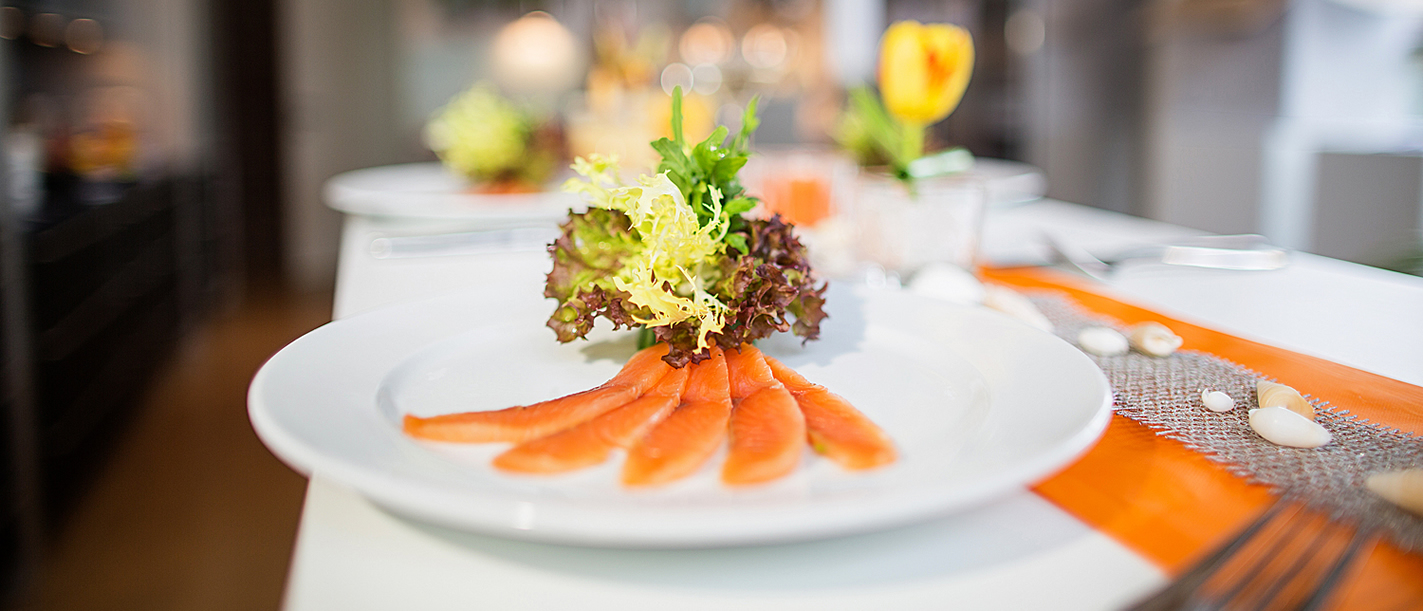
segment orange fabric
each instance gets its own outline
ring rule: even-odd
[[[1249,521],[1272,499],[1266,487],[1247,483],[1177,441],[1156,435],[1150,428],[1122,416],[1114,415],[1103,438],[1080,460],[1034,488],[1036,492],[1117,539],[1173,574],[1189,567],[1194,559]]]
[[[1119,415],[1114,417],[1102,439],[1077,462],[1036,486],[1034,491],[1157,564],[1169,574],[1177,574],[1255,518],[1271,498],[1265,487],[1247,483],[1179,442],[1156,435],[1151,429]],[[1184,339],[1184,348],[1209,353],[1245,366],[1374,422],[1416,433],[1423,431],[1423,388],[1314,357],[1235,337],[1118,301],[1099,293],[1087,282],[1060,272],[1038,268],[982,269],[984,279],[1025,289],[1048,289],[1066,293],[1084,308],[1132,324],[1151,320],[1165,324]],[[1355,576],[1336,596],[1342,609],[1423,608],[1423,555],[1409,554],[1382,542],[1355,569]]]

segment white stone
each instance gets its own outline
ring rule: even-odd
[[[975,306],[983,303],[985,291],[984,285],[969,272],[955,265],[944,263],[939,263],[928,266],[914,274],[908,288],[913,293],[939,299],[960,305]]]
[[[1283,407],[1295,412],[1306,418],[1313,420],[1315,415],[1314,409],[1297,390],[1286,385],[1263,380],[1257,380],[1257,403],[1259,407]]]
[[[1131,346],[1141,352],[1150,356],[1163,357],[1173,353],[1182,345],[1183,340],[1163,324],[1155,322],[1145,322],[1135,326],[1130,330],[1129,335]]]
[[[1234,399],[1224,392],[1206,389],[1201,392],[1201,399],[1203,406],[1215,412],[1222,413],[1230,411],[1235,405]]]
[[[1332,439],[1332,435],[1321,425],[1285,407],[1266,407],[1249,410],[1249,421],[1251,428],[1262,437],[1278,445],[1301,448],[1314,448],[1328,444]]]
[[[984,287],[983,305],[1008,315],[1037,329],[1050,333],[1054,330],[1052,323],[1025,297],[1012,289],[987,283]]]
[[[1088,353],[1100,356],[1115,356],[1127,353],[1129,346],[1127,338],[1115,330],[1107,327],[1089,327],[1082,330],[1079,334],[1077,340],[1079,347]]]
[[[1404,509],[1423,517],[1423,469],[1408,469],[1399,471],[1373,474],[1366,479],[1366,486],[1370,491]]]

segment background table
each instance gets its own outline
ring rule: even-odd
[[[685,609],[825,609],[1012,608],[1097,609],[1120,607],[1166,583],[1157,567],[1026,489],[967,512],[892,531],[808,543],[720,550],[649,551],[587,549],[510,541],[432,527],[387,513],[316,472],[309,486],[288,585],[287,609],[401,609],[540,608],[619,609],[672,605]],[[1324,358],[1419,386],[1423,379],[1423,280],[1297,252],[1288,268],[1269,272],[1231,272],[1160,266],[1126,268],[1107,284],[1119,298],[1226,332]],[[378,260],[369,254],[370,241],[379,236],[457,231],[457,223],[351,217],[345,223],[334,311],[336,319],[386,305],[480,287],[510,291],[540,290],[548,259],[542,252]],[[1043,262],[1040,234],[1048,232],[1092,250],[1107,251],[1195,234],[1192,230],[1047,200],[990,212],[982,251],[989,262]]]

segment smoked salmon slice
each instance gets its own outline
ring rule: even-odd
[[[712,357],[697,364],[687,366],[691,370],[678,407],[630,448],[622,473],[622,483],[631,486],[650,486],[668,483],[685,477],[696,471],[717,449],[725,437],[732,408],[726,362],[722,350],[712,347]]]
[[[497,456],[493,462],[494,467],[507,471],[544,474],[559,473],[588,467],[605,462],[613,448],[627,448],[679,405],[689,374],[687,368],[670,371],[648,393],[637,399],[568,429],[543,437],[524,442]]]
[[[848,469],[855,470],[867,469],[894,462],[897,456],[891,440],[881,429],[843,398],[828,391],[822,386],[810,382],[798,373],[771,357],[765,357],[765,361],[776,379],[790,391],[804,416],[809,439],[814,450]]]
[[[784,385],[777,381],[760,351],[747,343],[734,353],[728,353],[726,358],[732,398],[735,406],[730,418],[728,455],[722,470],[722,482],[731,485],[757,484],[779,478],[795,470],[807,437],[805,419],[794,398]]]
[[[530,405],[492,411],[468,412],[423,418],[406,414],[403,420],[403,431],[414,437],[438,441],[475,443],[480,442],[521,442],[545,436],[581,423],[634,400],[658,383],[672,368],[660,359],[669,352],[666,344],[659,344],[637,352],[618,374],[602,385],[593,389]]]

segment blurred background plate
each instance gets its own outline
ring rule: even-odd
[[[510,223],[556,221],[566,216],[570,208],[581,211],[584,207],[576,196],[554,190],[530,193],[481,193],[473,191],[467,181],[449,172],[438,162],[382,166],[352,171],[335,176],[326,184],[324,196],[328,206],[341,212],[371,216],[455,219]]]
[[[1026,163],[1002,159],[978,157],[974,159],[974,166],[969,172],[983,180],[987,191],[987,202],[990,207],[997,207],[1021,204],[1037,200],[1045,195],[1047,187],[1045,175],[1039,168]]]

